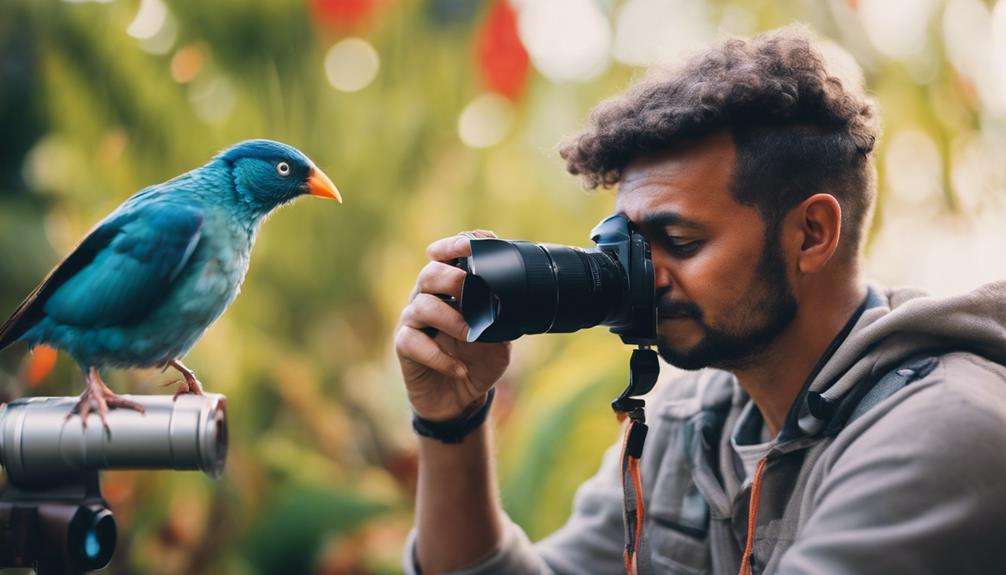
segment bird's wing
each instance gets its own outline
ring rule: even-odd
[[[10,344],[46,315],[64,324],[87,327],[98,327],[131,323],[139,319],[168,292],[172,281],[183,268],[199,241],[203,217],[198,210],[175,203],[161,202],[140,203],[125,206],[97,226],[66,259],[54,268],[47,277],[18,307],[12,316],[0,328],[0,350]]]

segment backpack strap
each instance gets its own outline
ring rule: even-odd
[[[901,363],[892,370],[869,382],[858,386],[838,405],[834,414],[824,431],[824,435],[831,436],[837,435],[841,430],[880,403],[915,380],[923,378],[935,369],[939,362],[938,356],[926,354],[915,356]]]

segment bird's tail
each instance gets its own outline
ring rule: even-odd
[[[32,309],[38,295],[45,284],[44,282],[24,299],[18,306],[9,318],[0,327],[0,351],[1,351],[16,341],[33,325],[38,321],[38,317],[33,317]]]

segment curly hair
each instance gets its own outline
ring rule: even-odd
[[[757,207],[768,224],[767,233],[774,230],[781,218],[791,207],[813,194],[824,191],[833,194],[843,207],[843,235],[852,247],[858,247],[864,221],[871,208],[875,191],[875,172],[871,154],[880,131],[876,107],[858,82],[841,79],[828,67],[813,35],[802,26],[792,26],[746,39],[728,39],[700,53],[678,68],[647,79],[618,97],[601,103],[592,112],[586,129],[559,148],[570,174],[581,175],[589,188],[614,186],[621,181],[626,166],[635,159],[665,151],[714,133],[730,132],[737,150],[732,193],[739,202]]]

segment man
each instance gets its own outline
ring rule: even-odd
[[[876,190],[872,153],[878,134],[875,107],[856,83],[834,77],[806,31],[791,28],[745,40],[731,40],[711,48],[668,76],[649,80],[594,111],[589,128],[561,151],[571,173],[583,175],[590,185],[619,185],[615,208],[637,225],[651,243],[659,308],[659,352],[666,361],[691,372],[663,387],[648,403],[649,434],[642,459],[646,542],[639,568],[664,573],[990,573],[1004,570],[997,554],[1006,540],[1006,323],[1006,283],[991,284],[969,294],[940,301],[911,290],[887,291],[865,285],[860,253]],[[467,235],[434,241],[397,335],[396,347],[421,436],[415,531],[407,549],[406,571],[425,573],[624,573],[621,473],[617,446],[608,452],[597,475],[580,487],[569,523],[536,545],[505,517],[497,497],[488,430],[482,424],[489,390],[508,365],[508,344],[464,344],[467,329],[459,313],[431,294],[458,295],[464,273],[442,262],[471,253]],[[435,429],[461,430],[460,443],[445,443]],[[440,331],[433,340],[419,330],[426,326]]]

